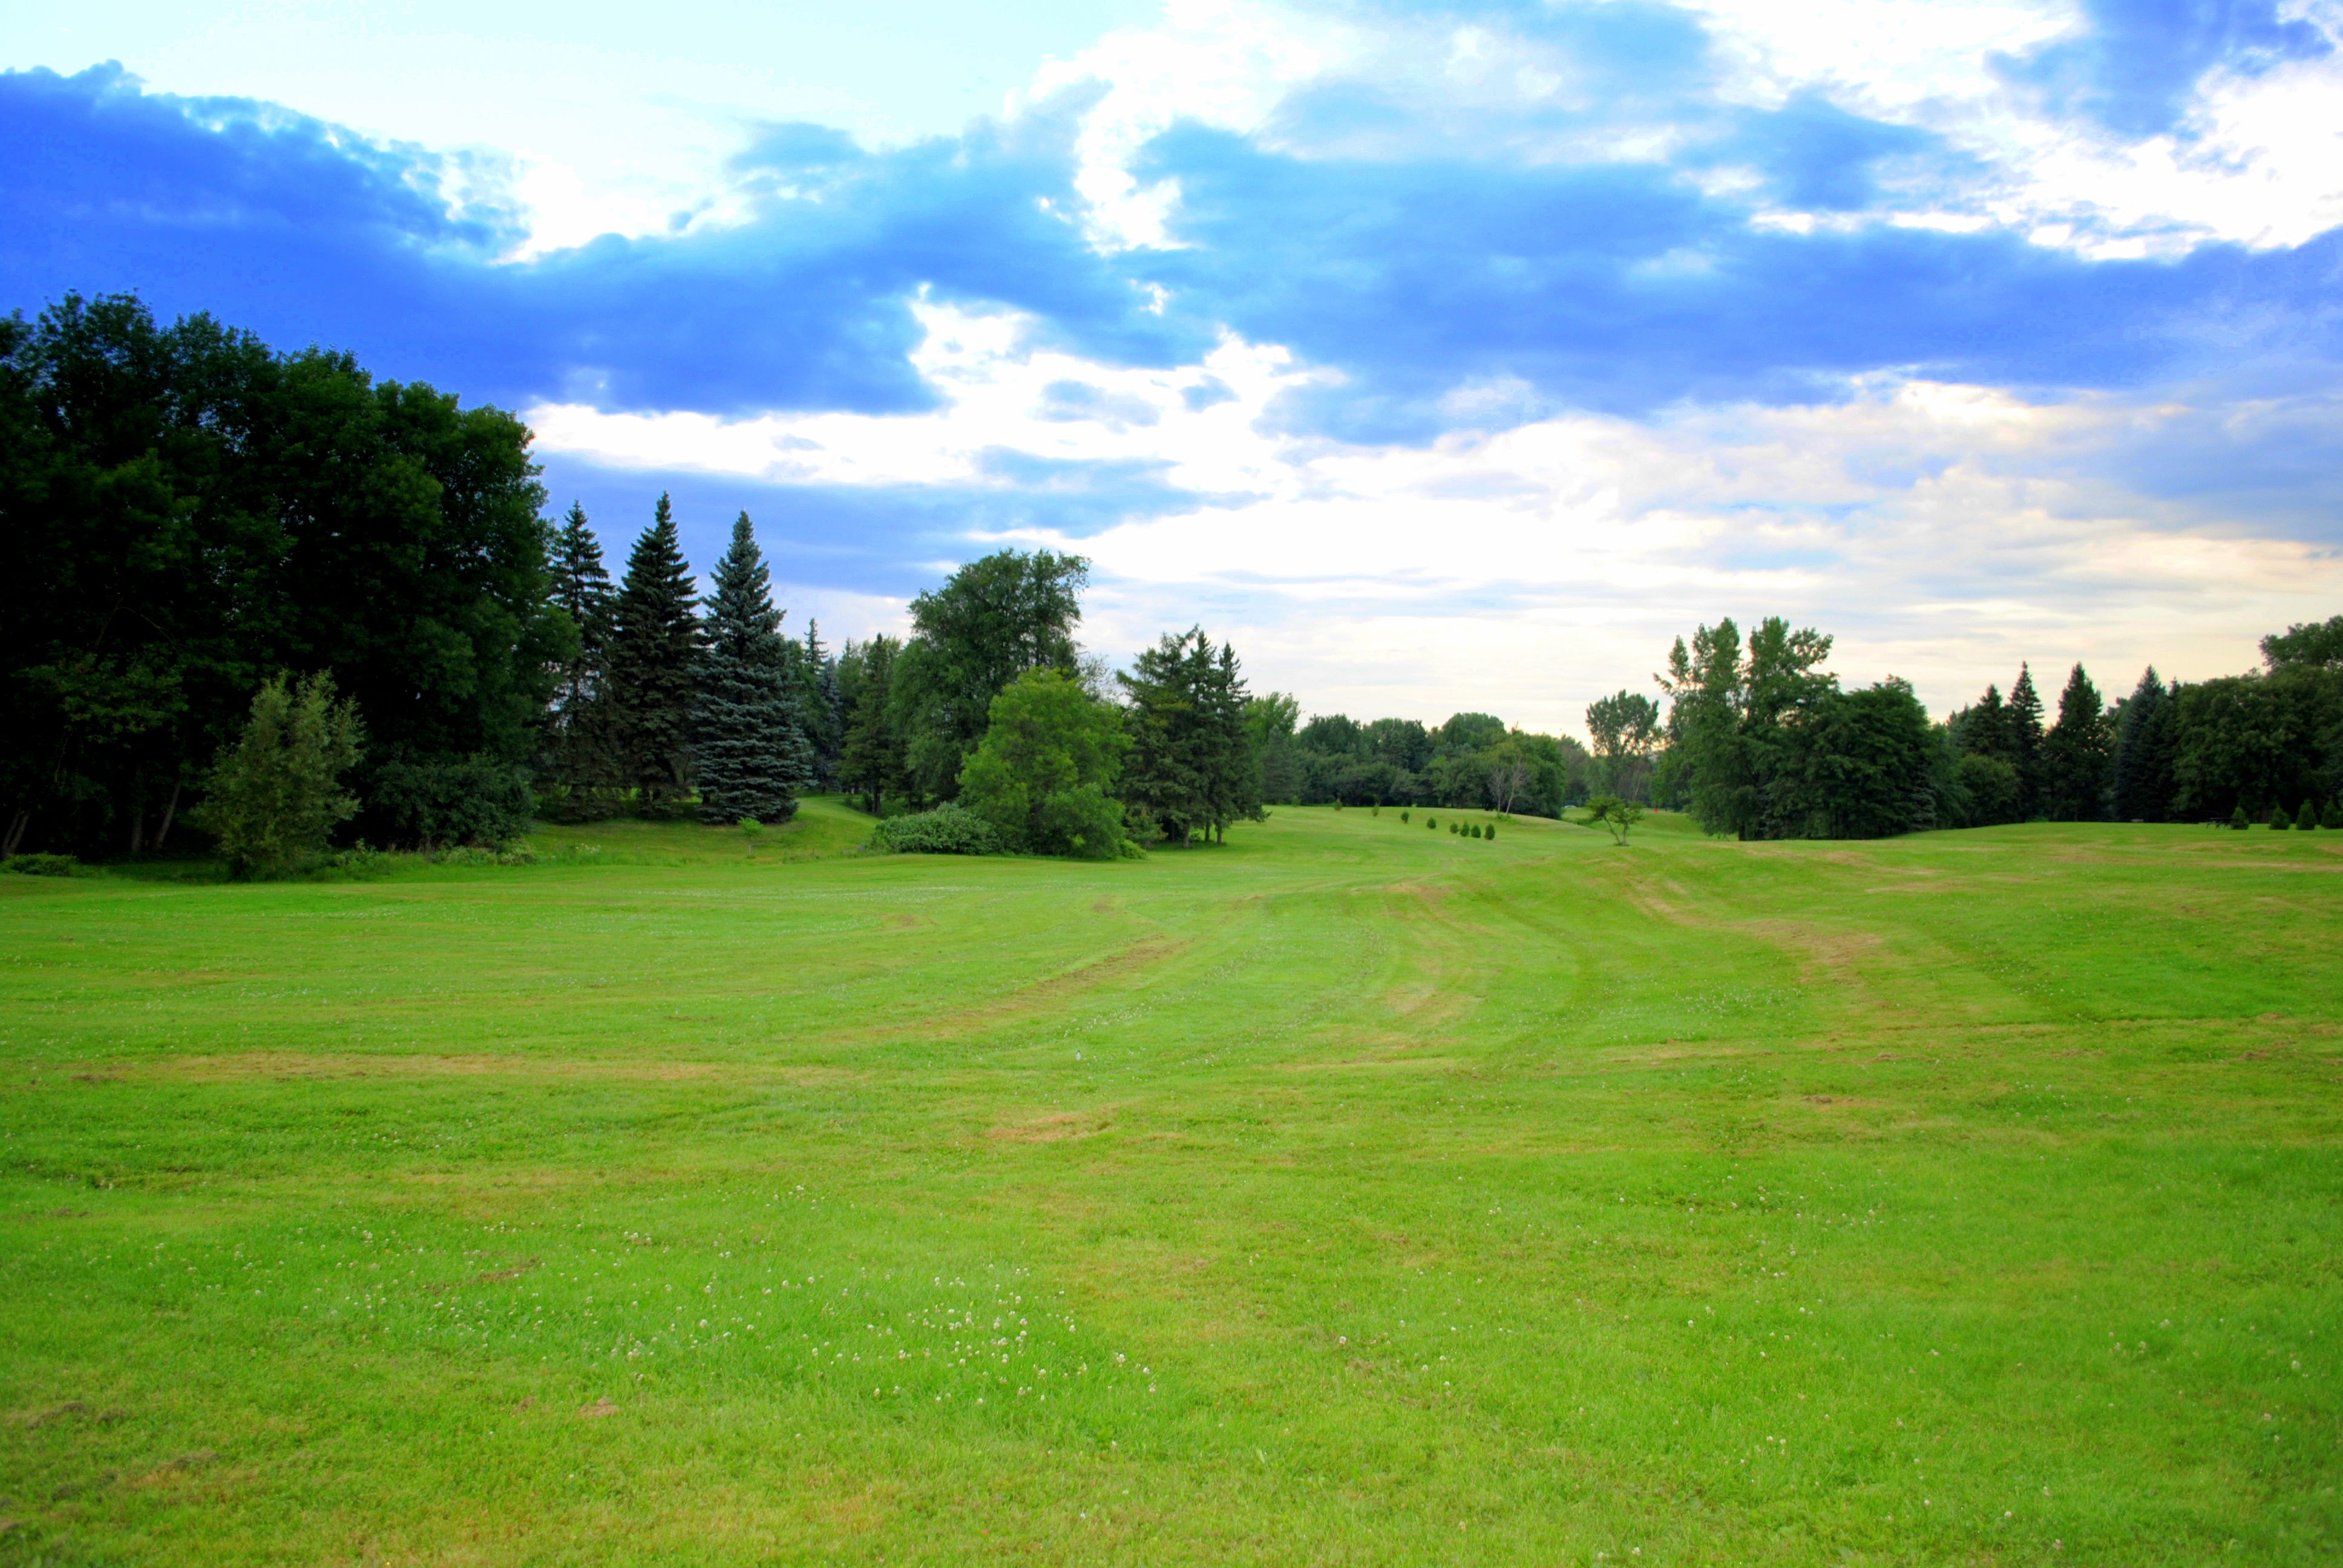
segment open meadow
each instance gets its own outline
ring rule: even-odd
[[[538,865],[402,866],[376,879],[226,885],[146,867],[87,879],[0,877],[0,1563],[2315,1563],[2343,1560],[2343,835],[2043,824],[1855,843],[1714,841],[1656,816],[1623,848],[1580,826],[1511,820],[1487,842],[1361,810],[1281,809],[1217,847],[1110,863],[854,854],[869,820],[826,799],[752,845],[735,830],[627,823],[540,831]]]

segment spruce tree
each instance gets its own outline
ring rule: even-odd
[[[2117,820],[2155,822],[2167,820],[2174,789],[2175,693],[2164,684],[2151,665],[2122,708],[2117,723],[2112,769],[2113,814]]]
[[[809,618],[797,668],[800,687],[800,720],[813,756],[817,777],[822,789],[834,788],[843,736],[837,661],[825,649],[819,637],[818,622]]]
[[[691,787],[690,724],[700,627],[695,613],[694,582],[682,555],[669,496],[660,495],[653,523],[634,545],[615,607],[607,668],[617,772],[624,783],[640,790],[639,804],[644,815],[667,815],[677,809]]]
[[[1157,648],[1142,651],[1119,680],[1130,702],[1130,725],[1136,745],[1123,770],[1122,797],[1161,825],[1172,841],[1184,844],[1192,829],[1210,840],[1233,820],[1258,816],[1261,807],[1261,770],[1245,713],[1248,697],[1232,648],[1225,643],[1216,650],[1199,627],[1185,634],[1162,636]]]
[[[2058,720],[2044,739],[2040,754],[2042,803],[2045,813],[2056,821],[2087,821],[2103,819],[2113,746],[2104,704],[2080,663],[2075,665],[2060,699]]]
[[[558,803],[555,809],[568,820],[583,820],[608,815],[615,809],[615,787],[620,782],[613,751],[606,674],[614,607],[614,590],[583,507],[574,500],[550,544],[551,600],[568,615],[578,632],[577,652],[560,668],[548,729],[544,773]]]
[[[902,745],[891,715],[891,689],[894,658],[902,645],[896,639],[880,634],[850,654],[857,666],[855,695],[848,711],[840,769],[841,785],[862,798],[867,810],[873,815],[881,813],[886,797],[908,795],[909,786]]]
[[[2010,759],[2018,773],[2021,788],[2021,814],[2029,818],[2042,810],[2041,747],[2044,737],[2043,706],[2031,678],[2029,665],[2022,661],[2020,676],[2010,692],[2004,719]]]
[[[816,785],[813,756],[801,722],[801,692],[792,689],[790,665],[779,629],[783,615],[771,605],[769,572],[744,510],[735,522],[729,548],[714,569],[699,673],[692,744],[703,821],[727,825],[750,819],[768,825],[787,820],[796,810],[796,798]]]

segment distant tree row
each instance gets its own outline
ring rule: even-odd
[[[2164,682],[2151,667],[2130,696],[2107,706],[2079,663],[2072,668],[2051,724],[2026,666],[2005,699],[1997,688],[1935,725],[1907,684],[1895,678],[1850,692],[1823,668],[1833,639],[1775,618],[1762,621],[1745,642],[1731,618],[1677,640],[1658,682],[1671,704],[1647,772],[1650,799],[1693,814],[1707,831],[1746,839],[1878,837],[1929,828],[1980,826],[2029,820],[2225,821],[2240,813],[2258,821],[2277,810],[2318,816],[2343,789],[2343,616],[2264,638],[2265,670],[2188,685]],[[1623,743],[1604,754],[1634,759],[1635,747]]]
[[[1574,739],[1525,732],[1485,713],[1458,713],[1435,728],[1413,719],[1380,719],[1363,724],[1341,714],[1315,716],[1297,729],[1298,703],[1281,693],[1253,701],[1246,719],[1261,758],[1262,792],[1268,800],[1298,804],[1417,805],[1559,816],[1564,806],[1585,799],[1594,770],[1587,751]]]
[[[1729,619],[1678,640],[1658,681],[1668,706],[1623,689],[1586,709],[1592,748],[1465,711],[1442,723],[1312,716],[1285,693],[1249,693],[1234,650],[1196,628],[1165,636],[1115,675],[1076,642],[1087,562],[1047,550],[988,555],[913,601],[910,633],[824,649],[815,625],[790,638],[745,513],[700,598],[664,496],[614,585],[581,508],[550,523],[524,424],[421,385],[375,381],[346,353],[281,353],[200,315],[162,327],[134,297],[68,297],[34,320],[0,319],[0,521],[18,553],[0,582],[0,851],[163,849],[185,823],[255,865],[331,831],[384,845],[503,844],[539,812],[574,820],[621,813],[784,821],[809,790],[845,789],[876,816],[946,812],[912,836],[1044,852],[1111,856],[1135,844],[1210,841],[1272,802],[1415,806],[1554,815],[1588,798],[1689,809],[1708,830],[1747,838],[1855,837],[2022,820],[2322,819],[2343,786],[2343,617],[2266,638],[2262,671],[2187,685],[2148,672],[2112,706],[2077,665],[2048,722],[2029,669],[1936,725],[1901,680],[1849,691],[1824,668],[1831,638],[1768,618],[1745,639]]]

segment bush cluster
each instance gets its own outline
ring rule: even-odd
[[[870,849],[889,853],[986,855],[1004,852],[997,831],[990,821],[956,804],[947,803],[927,812],[884,819],[875,826],[868,842]]]
[[[47,853],[17,854],[0,863],[7,872],[32,876],[69,877],[97,874],[94,868],[85,867],[75,856],[69,854]]]

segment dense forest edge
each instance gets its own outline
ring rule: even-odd
[[[0,757],[0,855],[19,870],[156,854],[217,856],[238,875],[271,875],[357,849],[505,850],[538,821],[691,820],[754,829],[788,822],[809,794],[845,794],[875,819],[874,849],[1116,858],[1213,841],[1278,803],[1440,809],[1557,818],[1574,806],[1623,838],[1644,805],[1688,813],[1704,832],[1746,839],[1862,838],[2051,819],[2343,828],[2343,616],[2265,637],[2261,670],[2189,684],[2148,671],[2111,703],[2077,663],[2048,713],[2030,668],[1938,722],[1901,679],[1849,690],[1826,670],[1831,638],[1777,619],[1704,626],[1669,649],[1654,698],[1622,690],[1586,709],[1589,745],[1463,711],[1441,723],[1303,714],[1292,695],[1250,691],[1235,648],[1196,627],[1167,633],[1118,672],[1078,640],[1088,562],[1050,550],[989,554],[912,601],[910,634],[825,647],[816,624],[789,633],[746,512],[701,592],[663,495],[615,581],[581,508],[553,517],[520,419],[421,384],[376,380],[346,352],[281,352],[201,314],[162,326],[136,297],[67,297],[36,317],[0,320],[0,512],[19,557],[0,588],[7,747]]]

